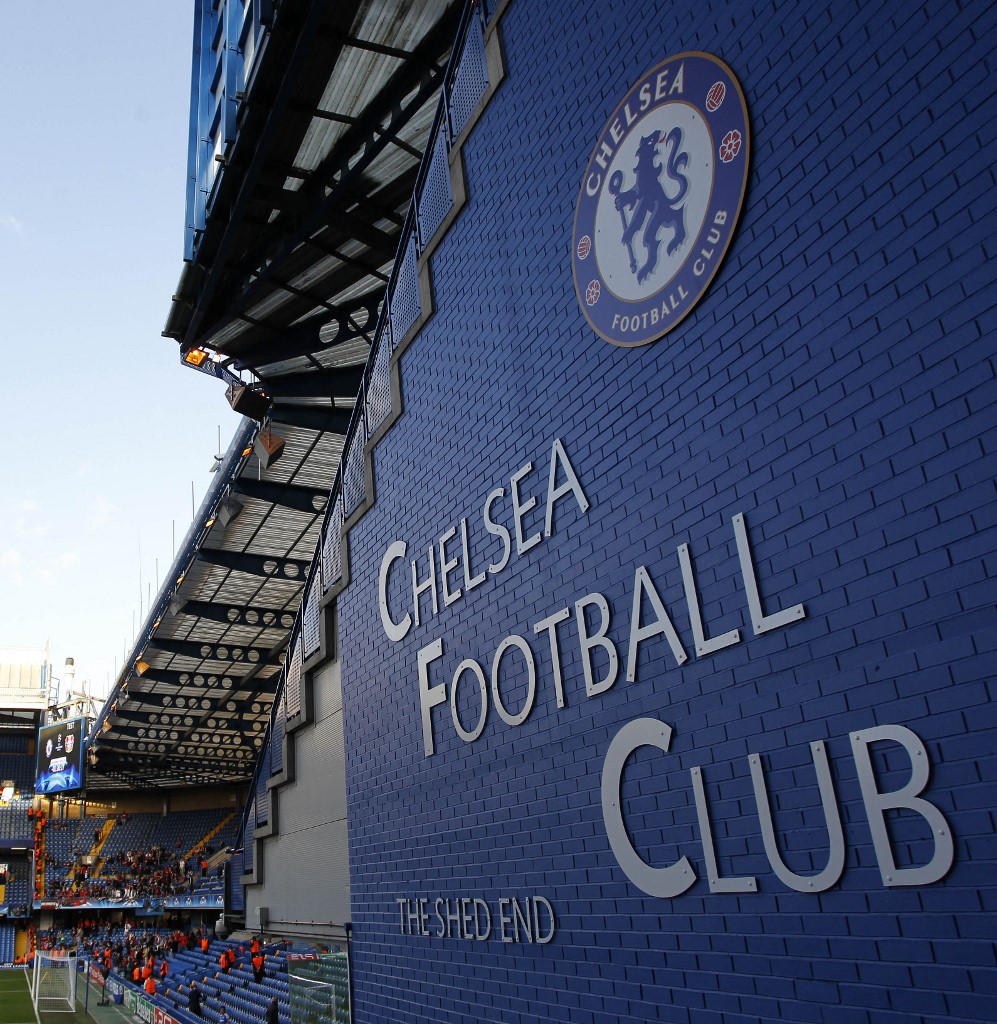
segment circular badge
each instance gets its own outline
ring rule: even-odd
[[[574,285],[581,309],[596,333],[611,343],[628,347],[642,345],[665,335],[691,311],[706,292],[731,241],[746,189],[749,147],[747,108],[739,84],[728,66],[710,54],[688,52],[671,57],[646,73],[624,98],[600,133],[585,171],[576,208],[572,250]]]

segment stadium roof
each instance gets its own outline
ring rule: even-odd
[[[189,364],[235,385],[245,383],[256,420],[244,419],[107,704],[91,733],[91,789],[248,782],[268,723],[270,710],[379,312],[433,119],[463,4],[458,0],[327,2],[283,0],[263,22],[255,5],[249,5],[245,23],[233,24],[223,12],[196,12],[187,257],[164,330]],[[273,462],[258,438],[261,422],[284,442],[283,454]],[[240,54],[254,54],[238,69],[226,65],[226,39],[239,41]],[[204,95],[215,97],[216,108],[205,110]]]

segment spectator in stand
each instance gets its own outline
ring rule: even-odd
[[[199,1017],[203,1016],[201,1005],[201,995],[196,982],[192,981],[188,998],[188,1010]]]
[[[279,1024],[279,1009],[277,996],[273,996],[267,1008],[266,1015],[266,1024]]]
[[[100,970],[102,980],[101,997],[99,1005],[108,1005],[107,992],[107,982],[111,967],[110,958],[108,956]]]

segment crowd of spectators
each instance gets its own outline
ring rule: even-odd
[[[208,859],[216,852],[210,843],[199,845],[188,858],[182,850],[182,843],[178,839],[177,850],[168,851],[158,844],[143,850],[119,851],[98,862],[95,870],[87,863],[89,850],[75,847],[69,860],[62,860],[45,852],[45,828],[59,828],[60,822],[48,822],[39,814],[35,822],[36,872],[35,899],[92,900],[163,898],[187,895],[209,874]],[[94,847],[99,843],[100,828],[94,830]],[[116,822],[120,825],[127,821],[127,814],[122,814]]]
[[[222,1024],[237,1018],[246,1024],[246,1009],[264,1024],[289,1024],[286,955],[291,943],[287,938],[266,942],[256,935],[240,939],[219,939],[209,928],[141,927],[141,919],[128,915],[122,924],[111,924],[97,916],[85,915],[74,925],[40,931],[36,937],[38,950],[73,949],[79,957],[89,960],[102,974],[101,1004],[108,1002],[107,981],[112,972],[128,985],[138,988],[160,1005],[184,1007],[195,1016]],[[280,1010],[278,994],[284,1001],[285,1010]],[[36,945],[34,935],[31,944],[32,956]],[[250,997],[256,999],[252,1006],[246,1000]],[[229,1018],[230,1005],[236,1017]]]
[[[126,919],[123,927],[101,922],[93,918],[82,918],[75,927],[39,931],[37,938],[38,948],[44,950],[61,948],[78,950],[76,954],[92,958],[128,980],[141,984],[150,976],[164,979],[169,973],[168,958],[191,948],[207,952],[213,937],[209,930],[199,928],[191,930],[142,927],[136,925],[134,918]]]

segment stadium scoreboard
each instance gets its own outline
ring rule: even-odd
[[[39,731],[37,764],[35,789],[37,793],[59,793],[83,789],[84,780],[84,736],[85,718],[78,718],[41,727]]]

